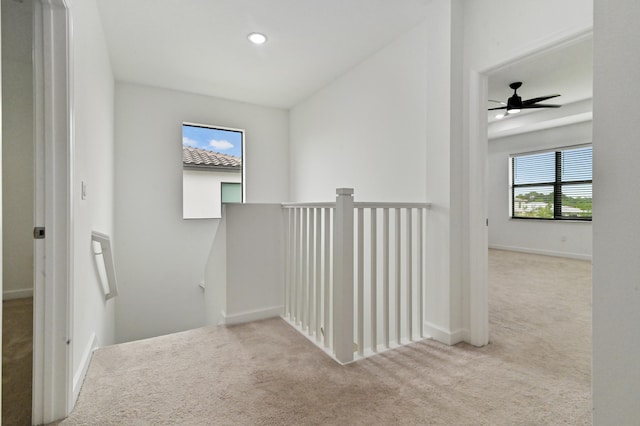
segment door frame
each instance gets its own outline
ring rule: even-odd
[[[34,240],[34,332],[32,418],[34,424],[47,423],[68,416],[73,406],[72,330],[73,300],[73,201],[72,181],[74,153],[73,136],[71,27],[68,7],[65,0],[39,0],[34,2],[34,117],[35,171],[35,226],[45,226],[45,239]]]
[[[482,346],[489,343],[488,291],[488,170],[488,142],[486,113],[488,80],[490,75],[518,61],[565,47],[593,36],[593,24],[585,27],[580,27],[561,32],[506,55],[500,60],[469,69],[468,77],[468,108],[467,112],[468,134],[468,148],[469,189],[468,196],[469,212],[483,212],[483,214],[469,214],[467,220],[469,244],[469,268],[471,280],[469,289],[470,343],[476,346]]]

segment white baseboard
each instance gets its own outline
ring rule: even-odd
[[[470,338],[470,334],[468,330],[462,329],[451,331],[445,329],[441,327],[429,322],[424,322],[424,333],[434,340],[438,341],[447,345],[454,345],[461,342],[469,342]]]
[[[29,298],[33,297],[33,290],[34,289],[30,288],[28,289],[6,290],[3,291],[3,300],[10,300],[24,298]]]
[[[79,394],[90,363],[93,352],[98,348],[97,338],[95,333],[92,333],[90,337],[89,341],[82,355],[79,368],[74,375],[73,382],[73,402],[72,406],[74,406]]]
[[[570,258],[580,260],[592,261],[592,255],[574,253],[566,252],[561,252],[546,250],[534,249],[530,248],[513,246],[493,245],[489,245],[489,248],[492,249],[510,251],[549,256],[558,257]]]
[[[283,305],[278,306],[243,312],[231,314],[227,314],[223,310],[222,315],[222,324],[237,324],[282,316],[284,309]]]

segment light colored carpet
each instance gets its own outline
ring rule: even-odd
[[[347,366],[339,366],[282,320],[276,319],[229,327],[207,327],[167,336],[104,348],[95,352],[75,410],[62,424],[139,425],[175,424],[194,425],[429,425],[578,425],[591,423],[590,370],[590,288],[591,266],[588,262],[506,252],[490,251],[491,344],[481,349],[463,344],[451,347],[427,340],[369,358]]]
[[[16,426],[31,425],[32,365],[33,339],[33,298],[23,298],[12,300],[3,301],[2,370],[2,424]]]

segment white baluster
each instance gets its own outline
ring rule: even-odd
[[[375,353],[377,350],[377,315],[378,317],[377,308],[377,237],[376,233],[377,229],[377,209],[372,207],[371,212],[371,253],[370,257],[371,269],[371,288],[370,292],[371,296],[371,347]]]
[[[413,305],[412,296],[412,255],[413,257],[412,248],[412,209],[407,207],[406,212],[406,251],[405,255],[406,259],[406,308],[407,310],[406,315],[408,339],[410,342],[413,337],[413,316],[412,303]]]
[[[396,340],[399,345],[401,342],[401,254],[402,256],[401,247],[401,209],[396,207],[395,212],[395,287],[396,317]]]
[[[389,209],[384,207],[383,212],[383,337],[385,348],[390,348],[390,329],[389,306],[389,274]]]
[[[363,355],[364,347],[364,209],[361,208],[357,209],[358,227],[357,272],[358,276],[357,297],[357,320],[358,333],[357,337],[358,345],[358,351],[359,355]]]
[[[354,233],[353,222],[354,218],[352,188],[338,188],[337,192],[334,228],[334,249],[333,258],[334,276],[333,291],[334,345],[335,355],[338,361],[345,363],[352,361],[354,350],[353,345],[354,323],[354,289],[353,284],[354,270]]]
[[[322,286],[321,279],[321,242],[322,238],[321,227],[321,208],[316,208],[315,221],[316,228],[315,233],[316,237],[315,256],[316,257],[315,264],[315,330],[316,340],[321,340],[321,290]]]
[[[418,209],[418,230],[417,234],[418,238],[418,305],[419,338],[424,338],[423,324],[424,322],[424,302],[423,297],[424,281],[423,273],[424,257],[423,244],[424,246],[423,229],[423,216],[426,209]]]
[[[308,222],[309,220],[308,228],[308,276],[307,280],[308,284],[307,301],[307,310],[308,316],[307,320],[308,324],[308,332],[310,336],[313,332],[314,328],[313,320],[315,317],[313,310],[315,305],[313,302],[315,292],[314,287],[315,268],[314,257],[314,253],[315,241],[314,237],[315,221],[315,209],[311,208],[308,211]]]
[[[308,258],[307,254],[308,248],[308,209],[303,207],[302,214],[302,222],[301,227],[302,231],[301,254],[302,263],[301,270],[301,314],[302,330],[306,329],[308,325],[307,299],[308,295]]]
[[[294,319],[296,324],[299,324],[301,320],[301,290],[302,274],[301,261],[302,263],[301,254],[301,239],[302,223],[301,218],[302,212],[302,208],[295,208],[295,228],[296,232],[295,239],[295,276],[294,294],[295,306]]]
[[[330,313],[331,311],[331,260],[330,252],[331,248],[331,215],[332,209],[326,207],[324,210],[324,280],[323,284],[324,288],[324,346],[329,347],[331,341],[332,331],[331,321],[332,321]]]

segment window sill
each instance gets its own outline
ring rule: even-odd
[[[518,221],[531,221],[540,222],[563,223],[572,223],[591,224],[593,220],[565,219],[557,219],[545,218],[523,217],[509,217],[509,220]]]

